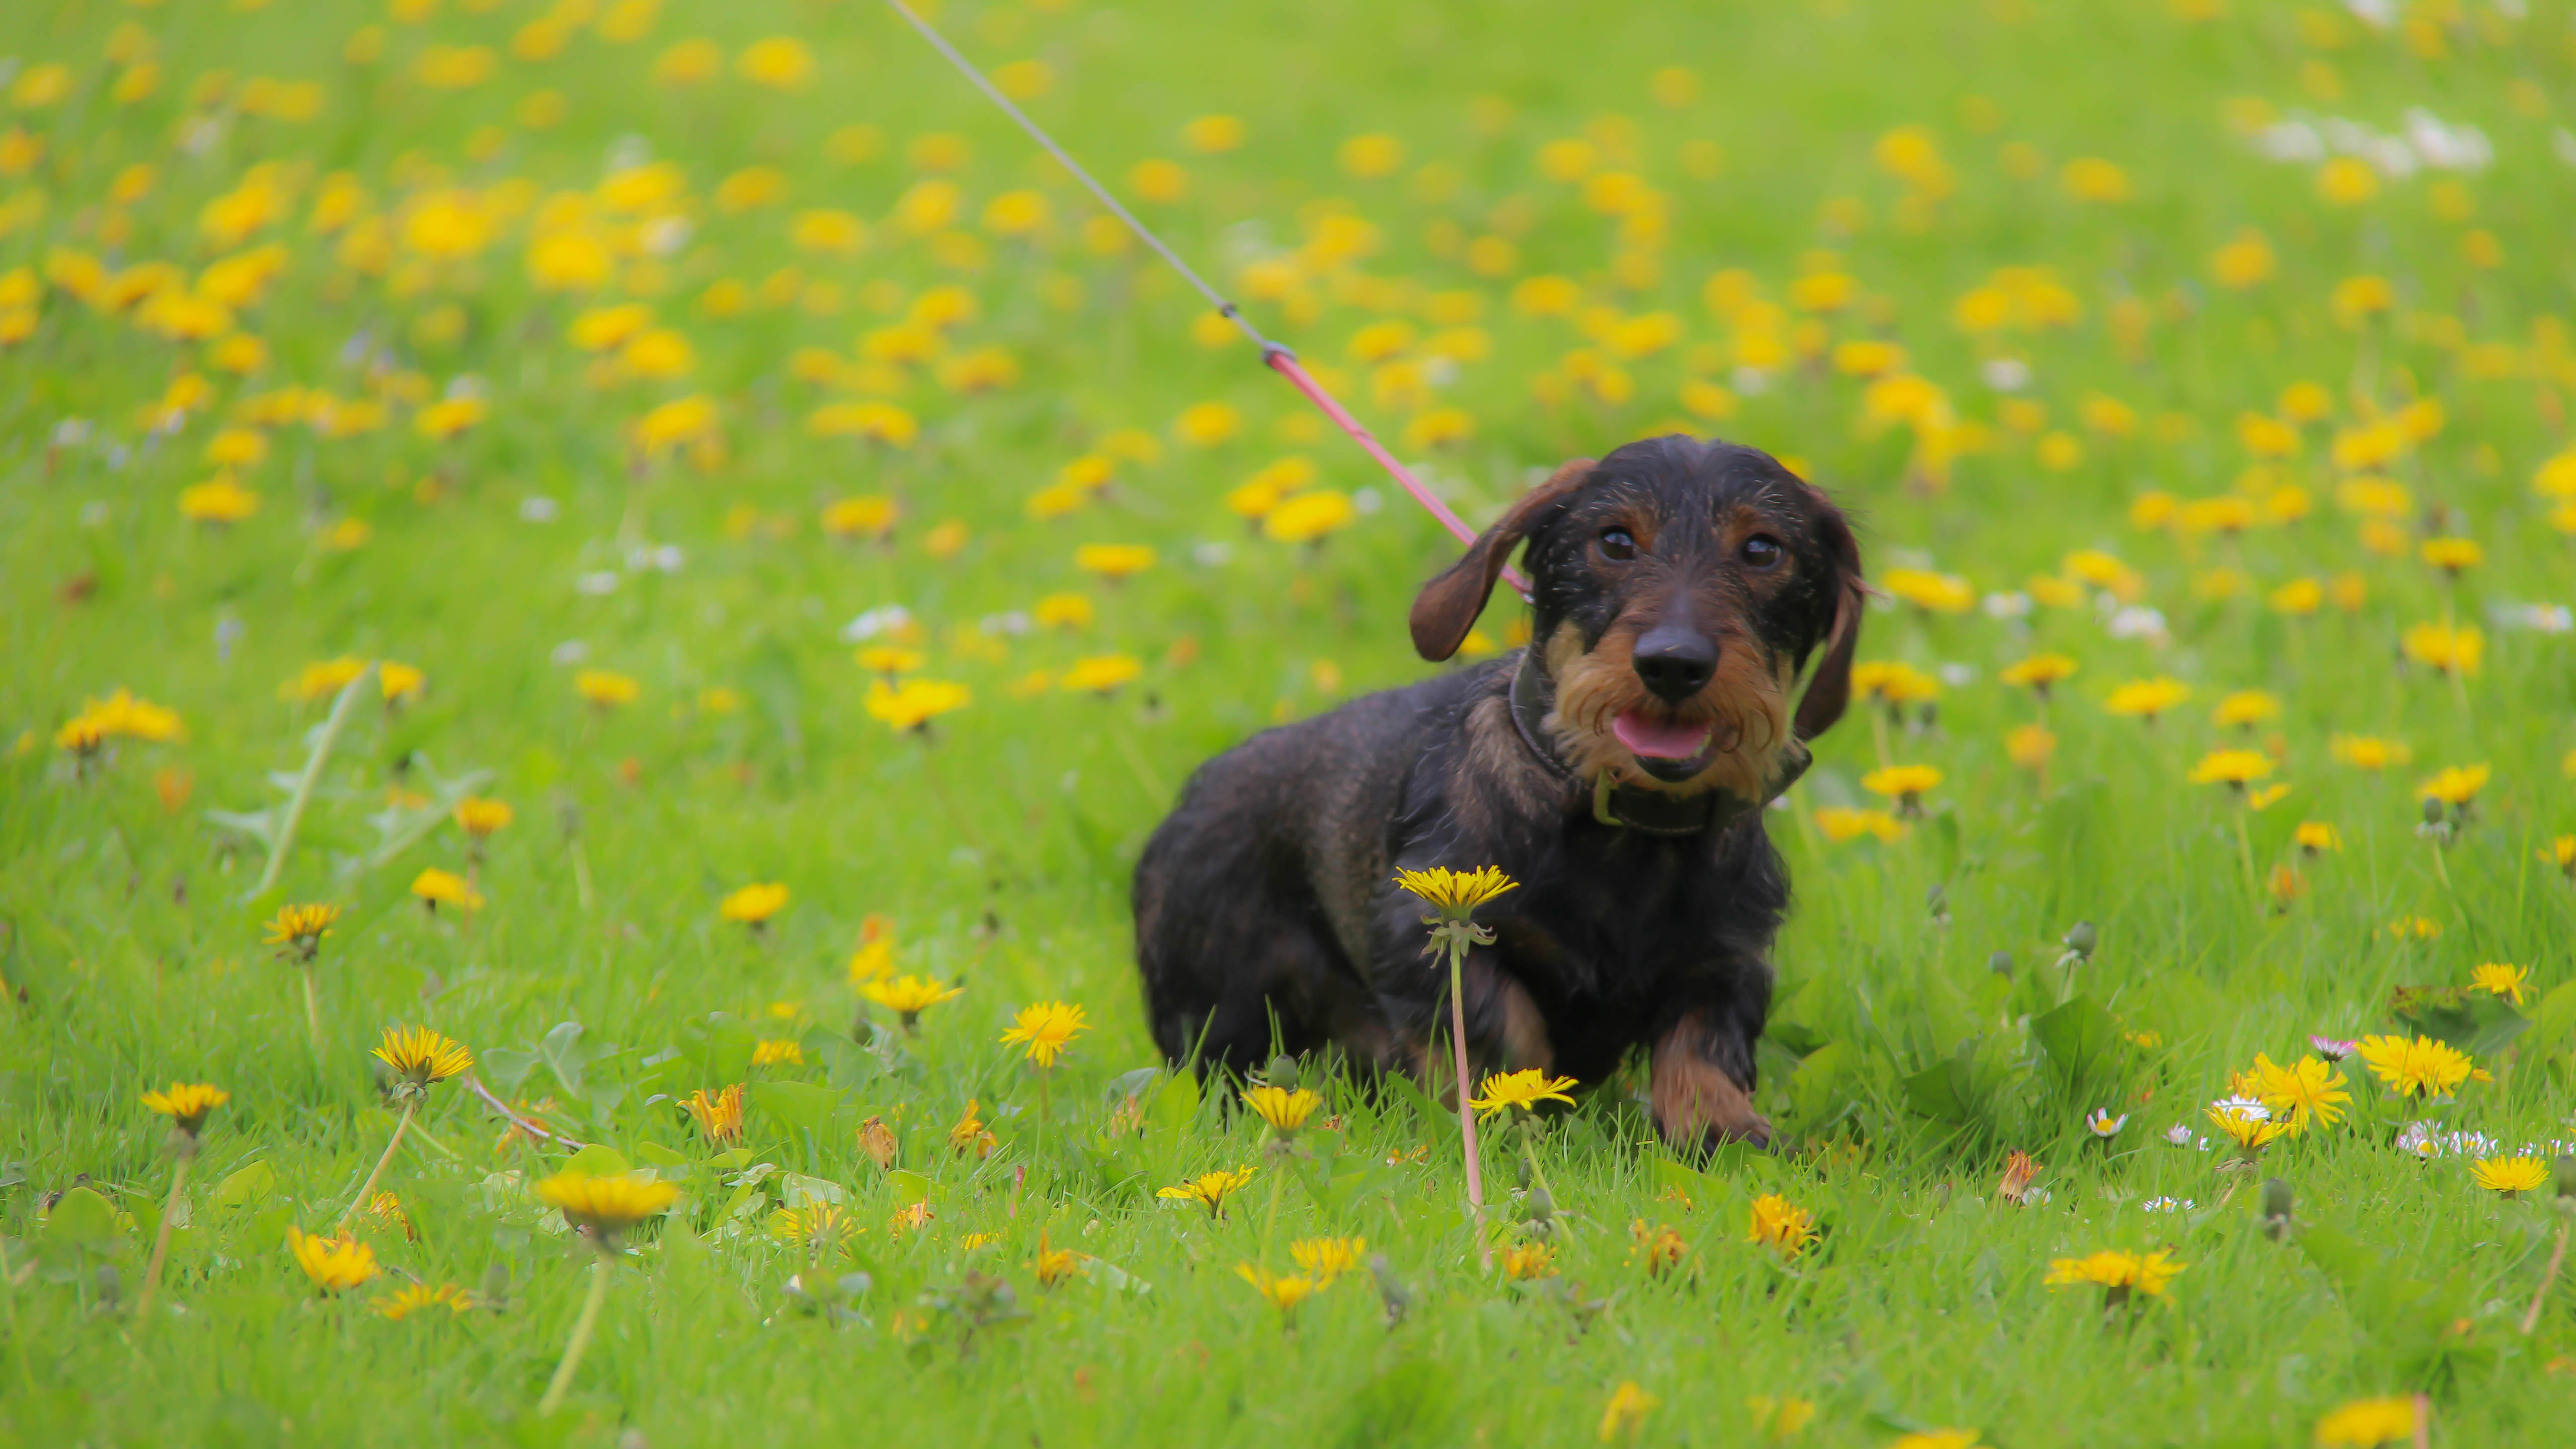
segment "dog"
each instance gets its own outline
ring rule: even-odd
[[[1807,743],[1843,715],[1866,591],[1852,527],[1825,495],[1752,447],[1668,435],[1567,464],[1517,501],[1417,595],[1409,621],[1418,654],[1439,663],[1459,651],[1517,545],[1531,579],[1531,642],[1525,649],[1259,734],[1201,766],[1143,851],[1132,882],[1137,954],[1152,1033],[1169,1061],[1245,1073],[1272,1056],[1335,1047],[1363,1071],[1405,1071],[1436,1091],[1434,1032],[1446,1032],[1446,967],[1425,951],[1424,907],[1391,882],[1397,868],[1500,866],[1519,886],[1477,911],[1495,937],[1465,961],[1462,994],[1469,1050],[1481,1070],[1539,1069],[1597,1087],[1645,1048],[1656,1129],[1676,1150],[1701,1151],[1723,1140],[1769,1145],[1770,1123],[1754,1108],[1755,1055],[1774,981],[1766,955],[1789,902],[1787,877],[1760,814],[1807,767]],[[1812,658],[1818,661],[1793,709],[1791,692]]]

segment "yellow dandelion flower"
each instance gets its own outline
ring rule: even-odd
[[[2412,1441],[2419,1421],[2416,1401],[2409,1397],[2387,1397],[2350,1401],[2325,1414],[2318,1422],[2313,1437],[2318,1449],[2374,1449],[2378,1446]]]
[[[1483,1083],[1483,1095],[1470,1100],[1469,1105],[1481,1116],[1489,1117],[1513,1110],[1533,1114],[1540,1102],[1555,1101],[1573,1105],[1573,1099],[1565,1090],[1578,1084],[1573,1077],[1552,1077],[1541,1068],[1489,1075]]]
[[[2550,1178],[2550,1164],[2535,1155],[2482,1159],[2472,1164],[2472,1177],[2479,1186],[2506,1196],[2512,1196],[2539,1188]]]
[[[516,813],[510,805],[500,800],[469,796],[458,802],[452,817],[458,827],[476,840],[484,840],[513,822]]]
[[[568,1224],[592,1230],[604,1237],[666,1212],[678,1198],[678,1187],[643,1173],[596,1175],[577,1170],[567,1170],[541,1180],[534,1188],[539,1200],[561,1211]]]
[[[1284,1315],[1290,1314],[1323,1286],[1310,1277],[1277,1275],[1247,1263],[1237,1265],[1236,1272],[1267,1301]]]
[[[473,1066],[475,1059],[470,1049],[427,1027],[386,1027],[380,1045],[370,1053],[421,1089],[464,1073]]]
[[[2192,693],[2189,686],[2169,677],[2160,676],[2153,679],[2126,682],[2116,687],[2105,703],[2106,712],[2115,715],[2140,717],[2151,723],[2160,715],[2187,701]]]
[[[2416,793],[2418,799],[2432,799],[2453,807],[2470,804],[2491,778],[2491,769],[2486,763],[2465,767],[2447,767],[2418,785]]]
[[[1624,1438],[1633,1439],[1639,1431],[1644,1420],[1661,1402],[1656,1396],[1645,1391],[1635,1381],[1623,1381],[1613,1391],[1597,1427],[1597,1440],[1606,1445]]]
[[[398,1322],[424,1310],[443,1307],[449,1310],[451,1317],[464,1315],[475,1306],[472,1296],[453,1282],[436,1286],[414,1282],[391,1294],[377,1297],[370,1302],[370,1309],[391,1321]]]
[[[430,867],[422,870],[411,883],[410,892],[434,913],[439,905],[447,905],[468,911],[478,910],[486,904],[484,898],[462,877],[440,868]]]
[[[1319,1288],[1328,1287],[1340,1276],[1355,1271],[1367,1249],[1366,1239],[1358,1237],[1335,1237],[1297,1240],[1290,1244],[1288,1252],[1303,1274],[1315,1280]]]
[[[1485,866],[1468,872],[1439,867],[1420,870],[1400,868],[1393,879],[1399,887],[1421,900],[1446,920],[1465,920],[1478,907],[1514,889],[1519,885],[1496,866]]]
[[[962,994],[964,986],[943,984],[933,979],[907,974],[890,979],[870,979],[860,984],[859,991],[864,998],[883,1008],[896,1012],[907,1031],[914,1028],[920,1015],[932,1007],[953,999]]]
[[[1512,1281],[1533,1281],[1558,1275],[1559,1270],[1556,1264],[1557,1251],[1554,1246],[1542,1243],[1519,1243],[1505,1250],[1500,1259],[1506,1277]]]
[[[2311,1055],[2286,1066],[2275,1064],[2258,1052],[2251,1075],[2250,1094],[2260,1100],[2275,1119],[2285,1124],[2288,1135],[2297,1135],[2312,1121],[2329,1127],[2341,1119],[2343,1105],[2350,1101],[2349,1094],[2341,1090],[2347,1080],[2326,1061]]]
[[[744,1135],[744,1084],[736,1083],[711,1094],[705,1089],[696,1089],[682,1104],[709,1144],[721,1146],[739,1143]]]
[[[2079,670],[2078,662],[2067,655],[2046,653],[2028,657],[2004,668],[1997,676],[2004,684],[2029,687],[2044,697],[2053,685],[2070,677]]]
[[[2205,756],[2189,773],[2191,783],[2223,783],[2241,791],[2251,781],[2268,776],[2274,768],[2271,758],[2258,751],[2236,749],[2216,751]]]
[[[206,1117],[214,1110],[230,1101],[228,1092],[210,1085],[173,1082],[165,1091],[146,1090],[140,1099],[149,1110],[171,1118],[175,1129],[192,1137],[198,1134]]]
[[[1022,1046],[1027,1059],[1043,1069],[1053,1067],[1075,1038],[1086,1029],[1085,1010],[1081,1005],[1054,1001],[1043,1001],[1023,1008],[1016,1016],[1014,1025],[998,1038],[1002,1044]]]
[[[1818,1237],[1813,1214],[1778,1194],[1767,1194],[1755,1199],[1751,1206],[1746,1241],[1771,1247],[1784,1261],[1795,1258],[1807,1245]]]
[[[308,1234],[290,1226],[288,1237],[290,1253],[311,1282],[323,1292],[334,1293],[355,1289],[373,1278],[380,1272],[372,1249],[346,1234],[328,1238]]]
[[[1310,1090],[1263,1085],[1250,1088],[1243,1093],[1243,1101],[1274,1131],[1284,1136],[1299,1130],[1322,1103],[1320,1095]]]
[[[785,906],[789,898],[789,889],[781,883],[750,883],[723,897],[719,909],[720,918],[725,921],[746,924],[756,929],[762,927]]]
[[[2424,1035],[2409,1038],[2387,1035],[2373,1035],[2360,1038],[2355,1052],[2384,1084],[2403,1097],[2418,1098],[2445,1094],[2468,1079],[2474,1069],[2471,1058],[2446,1044]]]
[[[1212,1217],[1223,1217],[1225,1201],[1252,1180],[1256,1169],[1247,1166],[1229,1171],[1220,1169],[1158,1190],[1158,1198],[1180,1201],[1196,1202],[1207,1209]]]
[[[341,912],[339,906],[327,904],[290,904],[283,907],[265,926],[265,944],[275,947],[281,959],[311,961],[318,952],[320,939],[328,935]]]
[[[2473,968],[2471,986],[2510,1001],[2516,1008],[2524,1005],[2532,972],[2531,968],[2502,963],[2485,963]]]

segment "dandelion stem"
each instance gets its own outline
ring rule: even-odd
[[[407,1098],[404,1111],[387,1146],[338,1224],[342,1227],[364,1207],[381,1175],[398,1148],[417,1110],[420,1098],[416,1095]]]
[[[2240,849],[2240,857],[2249,896],[2259,901],[2259,888],[2251,853],[2250,835],[2246,817],[2251,808],[2241,805],[2236,812],[2236,832]]]
[[[600,1260],[594,1265],[592,1281],[562,1358],[536,1411],[540,1416],[550,1415],[560,1407],[567,1394],[573,1377],[594,1335],[615,1262],[603,1242]]]
[[[2530,1304],[2519,1325],[2520,1332],[2527,1337],[2535,1331],[2547,1294],[2565,1261],[2569,1251],[2571,1231],[2576,1231],[2576,1216],[2562,1222],[2553,1253],[2545,1268]]]
[[[1281,1204],[1284,1174],[1276,1170],[1280,1164],[1274,1163],[1271,1175],[1271,1187],[1260,1244],[1261,1262],[1266,1271],[1273,1262],[1271,1253],[1276,1237],[1276,1222]]]
[[[1453,1051],[1468,1200],[1477,1227],[1480,1257],[1490,1266],[1490,1252],[1483,1243],[1483,1188],[1474,1110],[1469,1104],[1471,1095],[1467,1050],[1465,1046],[1462,985],[1464,941],[1452,941],[1450,948],[1450,1010]]]
[[[312,964],[308,961],[299,967],[310,1042],[317,1057],[322,1055],[321,1025],[319,1015],[316,985]]]
[[[148,1325],[148,1315],[165,1262],[173,1228],[173,1219],[178,1208],[193,1158],[193,1149],[177,1156],[171,1188],[160,1218],[154,1245],[136,1308],[137,1325]],[[2563,1233],[2561,1246],[2563,1254],[2564,1240]]]
[[[333,748],[350,715],[360,689],[375,673],[371,663],[343,686],[328,715],[287,804],[262,875],[251,894],[255,898],[264,896],[275,886],[303,816]]]

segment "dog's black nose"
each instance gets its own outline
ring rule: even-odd
[[[1698,692],[1714,675],[1718,656],[1716,643],[1681,621],[1666,621],[1640,636],[1633,653],[1633,669],[1650,691],[1667,702],[1678,703]]]

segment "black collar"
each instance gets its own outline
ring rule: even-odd
[[[1594,780],[1583,780],[1547,743],[1544,722],[1554,705],[1553,684],[1539,668],[1534,650],[1525,650],[1509,689],[1509,713],[1524,744],[1554,775],[1592,795],[1594,817],[1605,825],[1663,837],[1685,837],[1727,827],[1754,814],[1787,789],[1805,770],[1810,759],[1803,743],[1794,741],[1782,758],[1783,774],[1769,784],[1766,799],[1752,802],[1731,790],[1716,787],[1687,797],[1613,781],[1606,773]]]

